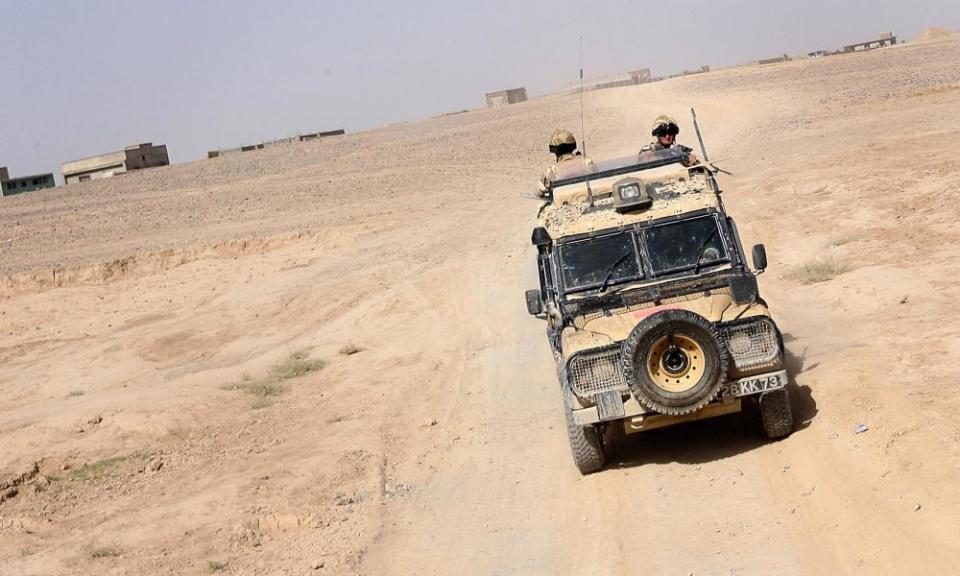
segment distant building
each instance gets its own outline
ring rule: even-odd
[[[648,83],[652,81],[652,76],[651,72],[649,68],[641,68],[643,69],[634,70],[627,73],[629,74],[636,84]]]
[[[708,73],[711,71],[711,67],[708,65],[702,65],[699,69],[689,70],[684,70],[680,73],[674,74],[668,76],[669,79],[685,76],[700,74]]]
[[[258,144],[246,145],[237,148],[223,149],[208,151],[208,159],[236,153],[245,152],[284,145],[315,140],[345,134],[343,129],[336,130],[317,132],[306,134],[298,134],[297,136],[263,142]]]
[[[129,171],[153,167],[170,165],[166,145],[155,146],[151,143],[144,143],[133,146],[128,146],[124,150],[68,162],[62,164],[62,170],[65,184],[70,184],[109,177]]]
[[[308,134],[303,134],[298,136],[300,142],[303,142],[332,136],[343,135],[346,133],[342,128],[337,130],[327,131]]]
[[[584,90],[599,90],[603,89],[644,84],[652,81],[652,76],[648,67],[619,74],[602,77],[590,81],[584,85]]]
[[[792,61],[788,54],[783,54],[782,56],[774,57],[776,58],[761,59],[757,62],[761,65],[764,65]]]
[[[885,32],[887,33],[882,33],[878,39],[853,44],[844,46],[843,52],[852,52],[864,50],[868,50],[885,46],[897,44],[896,36],[891,32]]]
[[[487,108],[499,108],[506,105],[522,102],[527,100],[527,94],[524,86],[519,88],[511,89],[488,93],[485,95]]]
[[[0,167],[0,195],[4,196],[8,196],[36,190],[40,189],[51,188],[55,186],[54,176],[52,173],[44,174],[38,174],[14,178],[10,178],[7,167]]]

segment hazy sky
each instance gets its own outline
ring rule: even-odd
[[[13,175],[59,171],[61,162],[148,141],[167,144],[174,163],[204,157],[206,151],[301,133],[340,128],[353,131],[482,105],[485,91],[524,85],[532,96],[554,91],[578,78],[578,36],[583,35],[585,76],[592,77],[646,66],[659,76],[706,64],[717,67],[784,53],[797,54],[872,38],[888,30],[907,40],[931,25],[960,29],[960,0],[791,0],[539,2],[489,0],[466,3],[410,0],[395,3],[312,1],[178,0],[144,3],[127,0],[0,0],[0,165],[7,165]]]

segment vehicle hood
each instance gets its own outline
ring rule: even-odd
[[[565,357],[569,357],[575,353],[583,350],[607,346],[624,341],[637,324],[647,317],[666,310],[686,310],[696,313],[713,323],[727,322],[737,318],[745,318],[770,315],[767,307],[761,302],[750,304],[736,304],[727,290],[709,294],[699,294],[674,298],[659,304],[649,303],[598,313],[578,319],[576,323],[579,328],[569,326],[562,332],[562,348]]]

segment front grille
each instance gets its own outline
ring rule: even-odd
[[[578,396],[586,398],[603,392],[614,391],[627,392],[628,388],[621,364],[621,352],[619,344],[605,349],[576,354],[568,363],[567,374],[572,389]]]
[[[721,341],[726,347],[737,370],[742,371],[775,365],[779,360],[781,352],[778,335],[775,327],[771,321],[765,318],[748,320],[734,325],[723,326],[718,329]]]

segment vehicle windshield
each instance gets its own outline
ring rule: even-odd
[[[645,240],[653,273],[657,275],[661,275],[688,269],[698,269],[730,260],[716,220],[713,216],[704,216],[683,221],[654,226],[645,232]]]
[[[570,292],[589,289],[605,289],[613,285],[643,277],[638,250],[632,233],[621,233],[613,235],[576,241],[564,244],[559,247],[561,270],[566,291]]]
[[[597,161],[588,163],[575,163],[561,171],[562,175],[552,180],[552,186],[558,187],[590,180],[613,177],[619,175],[650,171],[661,167],[670,166],[676,168],[675,164],[682,163],[685,157],[683,151],[678,148],[656,150],[648,150],[636,155]]]
[[[655,150],[648,150],[642,151],[638,156],[640,169],[648,169],[680,162],[681,163],[685,160],[686,155],[680,147],[674,147]]]

